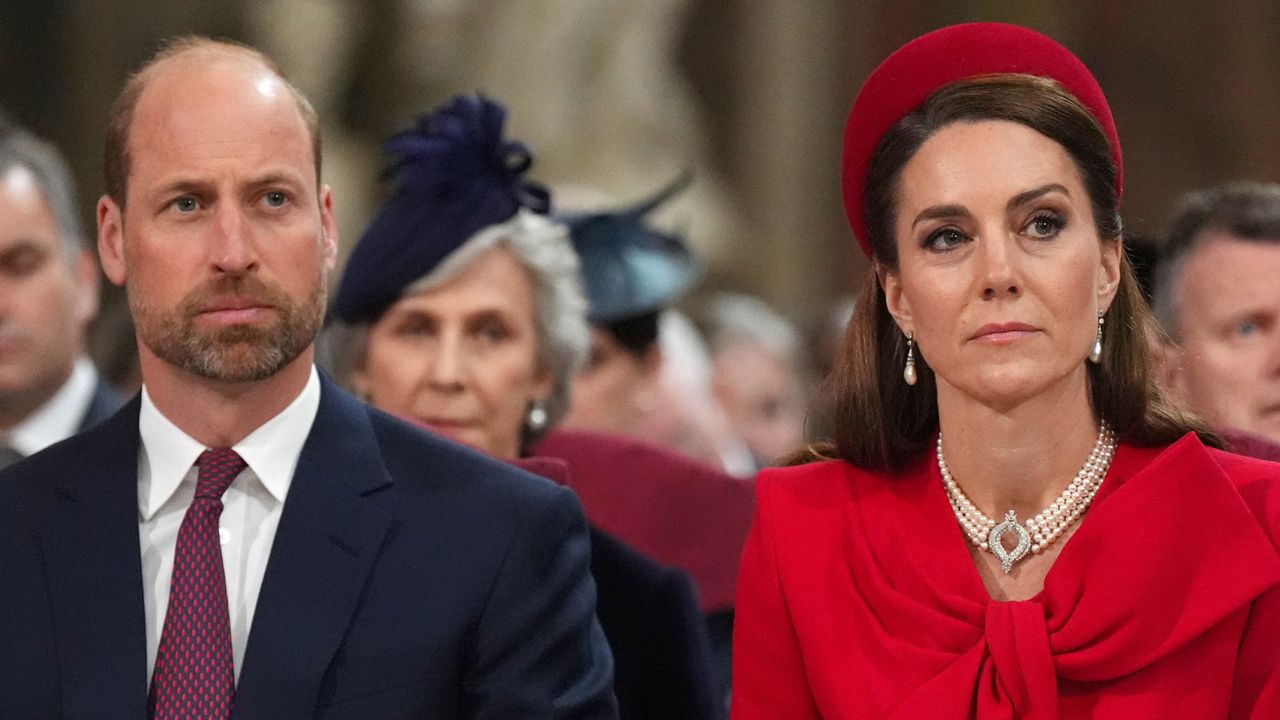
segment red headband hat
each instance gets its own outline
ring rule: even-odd
[[[1107,136],[1117,168],[1116,189],[1119,195],[1123,185],[1123,165],[1120,145],[1110,108],[1099,84],[1082,61],[1057,42],[1033,30],[1009,24],[984,22],[956,25],[933,31],[907,43],[887,58],[868,78],[854,102],[845,130],[843,156],[843,191],[848,220],[864,253],[871,257],[872,251],[865,221],[863,202],[867,171],[881,138],[898,121],[918,108],[934,92],[948,84],[982,75],[1015,73],[1046,77],[1057,81],[1093,114]]]

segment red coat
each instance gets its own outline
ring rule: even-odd
[[[763,472],[757,483],[758,510],[740,573],[735,640],[733,718],[739,720],[890,718],[901,720],[1088,718],[1280,718],[1280,465],[1207,449],[1192,435],[1164,449],[1145,449],[1121,445],[1094,504],[1046,577],[1044,591],[1029,601],[992,601],[973,563],[930,454],[910,472],[890,478],[835,461]]]
[[[537,455],[565,459],[573,470],[568,483],[578,494],[592,523],[660,562],[682,568],[694,578],[704,611],[711,612],[732,608],[740,559],[754,511],[754,483],[739,479],[707,465],[643,441],[598,432],[558,430],[551,433],[532,451]]]

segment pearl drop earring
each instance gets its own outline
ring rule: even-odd
[[[914,356],[914,345],[913,332],[909,331],[906,334],[908,351],[905,365],[903,373],[903,378],[907,385],[912,386],[916,384],[918,379]]]
[[[1104,312],[1100,310],[1097,316],[1097,327],[1095,339],[1088,357],[1089,361],[1095,364],[1100,364],[1102,359],[1103,348],[1102,344],[1103,338]]]

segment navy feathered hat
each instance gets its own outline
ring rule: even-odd
[[[544,215],[550,210],[548,191],[523,177],[533,160],[524,144],[502,139],[506,110],[501,104],[477,95],[458,96],[429,115],[421,116],[413,128],[390,139],[384,148],[394,159],[386,174],[397,182],[396,189],[363,233],[348,260],[331,307],[331,316],[348,323],[374,320],[401,296],[405,288],[434,269],[442,260],[480,230],[510,220],[522,207]]]
[[[588,317],[592,324],[603,325],[657,311],[669,304],[701,275],[701,265],[680,238],[654,229],[646,223],[646,215],[689,186],[693,177],[686,173],[653,196],[632,207],[617,211],[561,216],[561,220],[569,226],[572,243],[580,259],[582,278],[589,305]]]

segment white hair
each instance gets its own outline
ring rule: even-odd
[[[450,253],[430,272],[407,286],[402,292],[403,296],[439,287],[461,273],[489,250],[499,246],[511,252],[533,281],[536,335],[540,368],[549,374],[554,384],[544,407],[549,420],[539,433],[524,428],[523,445],[529,447],[568,411],[570,388],[574,375],[586,360],[589,348],[589,329],[586,319],[587,304],[579,275],[579,261],[570,241],[567,226],[522,208],[511,219],[483,228]],[[368,334],[372,321],[350,324],[335,321],[326,331],[321,343],[319,356],[322,362],[340,381],[349,386],[353,372],[361,366],[367,348]]]

